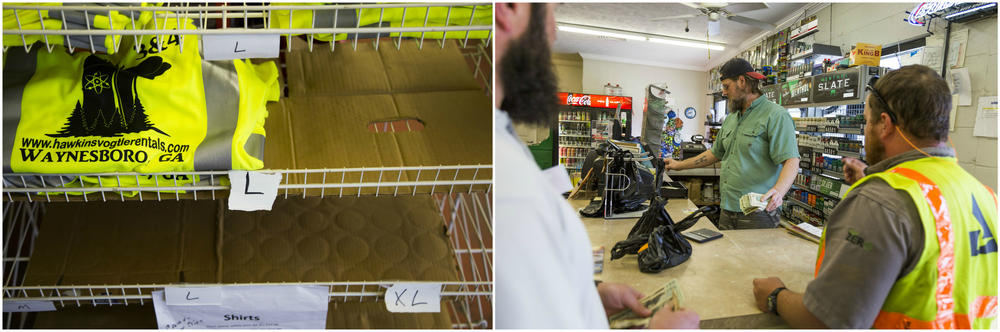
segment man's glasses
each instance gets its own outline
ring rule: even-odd
[[[883,112],[887,113],[894,124],[898,124],[897,118],[887,102],[875,88],[875,85],[880,76],[874,76],[867,82],[866,89],[872,92],[875,97],[886,107]]]

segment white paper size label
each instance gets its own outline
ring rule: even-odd
[[[52,301],[37,301],[28,300],[24,301],[3,301],[3,312],[32,312],[51,311],[55,311],[56,309]]]
[[[843,94],[844,99],[845,98],[849,98],[854,97],[854,92],[847,92]]]
[[[231,184],[231,189],[229,199],[229,208],[232,210],[253,211],[262,210],[270,210],[277,195],[278,186],[281,181],[281,174],[271,174],[259,172],[234,170],[229,170],[229,177]]]
[[[167,305],[222,305],[222,291],[221,287],[167,287],[164,289],[165,297],[165,301]]]
[[[279,35],[248,35],[208,35],[202,36],[203,53],[205,60],[226,60],[252,58],[277,58],[279,53]]]
[[[325,329],[328,304],[328,287],[322,286],[221,286],[221,305],[171,305],[166,302],[164,291],[154,291],[152,294],[158,329]]]
[[[386,291],[385,299],[386,305],[386,309],[391,312],[440,312],[440,306],[441,298],[440,294],[442,286],[440,283],[396,283]]]

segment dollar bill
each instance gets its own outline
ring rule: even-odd
[[[763,200],[762,199],[763,194],[753,193],[749,193],[740,197],[740,207],[744,214],[749,214],[761,210],[765,209],[768,202]]]
[[[653,312],[647,317],[641,317],[630,309],[624,310],[609,317],[609,324],[610,328],[617,329],[634,328],[638,327],[643,328],[648,326],[651,317],[659,310],[663,308],[667,308],[667,310],[675,310],[682,307],[683,297],[678,285],[676,279],[672,279],[663,286],[640,300],[641,304]]]

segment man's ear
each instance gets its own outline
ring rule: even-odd
[[[879,114],[881,122],[878,126],[881,126],[882,131],[879,136],[884,141],[890,136],[896,133],[895,127],[899,124],[892,122],[891,123],[891,119],[887,113],[883,112]]]
[[[526,28],[530,14],[531,3],[496,3],[494,7],[495,14],[494,17],[496,30],[497,29],[509,35],[519,35],[520,31]]]

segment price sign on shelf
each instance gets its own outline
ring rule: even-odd
[[[440,283],[396,283],[386,291],[385,296],[386,309],[391,312],[440,312],[440,306],[441,298],[440,294],[442,286]]]
[[[227,60],[253,58],[277,58],[279,53],[279,35],[251,35],[208,35],[202,36],[203,52],[205,60]]]
[[[189,303],[175,304],[167,303],[167,292],[172,291],[169,286],[163,291],[152,291],[154,310],[158,327],[162,329],[322,329],[326,327],[326,320],[329,303],[329,289],[325,286],[304,286],[276,285],[274,286],[229,286],[196,288],[192,287],[175,287],[173,291],[180,290],[180,297],[172,300],[184,302],[193,297],[211,298],[210,293],[218,292],[219,296],[217,303],[193,306]]]
[[[56,311],[53,301],[42,301],[26,300],[24,301],[4,301],[3,306],[3,312],[33,312],[52,311]]]
[[[220,305],[222,302],[222,287],[165,287],[164,291],[165,297],[165,301],[167,305]]]
[[[229,170],[229,179],[231,183],[231,187],[229,199],[229,208],[232,210],[253,211],[262,210],[270,210],[277,195],[277,190],[282,177],[281,174],[274,174],[259,172],[249,171]]]

